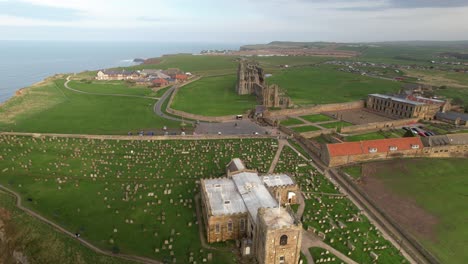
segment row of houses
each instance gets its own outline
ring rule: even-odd
[[[167,86],[167,85],[184,82],[188,80],[192,75],[190,72],[185,73],[177,68],[171,68],[166,70],[156,69],[146,69],[134,71],[130,70],[123,69],[115,70],[98,70],[96,78],[98,80],[126,80],[133,81],[138,84],[159,87]]]
[[[348,142],[331,144],[327,144],[322,148],[321,157],[322,161],[329,166],[333,167],[356,163],[395,158],[412,157],[468,157],[468,134],[452,134],[427,137],[423,138],[417,137],[397,138],[389,139],[371,140],[355,142]]]

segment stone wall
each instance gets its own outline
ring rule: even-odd
[[[343,103],[327,104],[317,105],[299,108],[291,109],[285,109],[265,112],[265,116],[273,119],[286,116],[299,116],[324,112],[337,111],[353,109],[364,108],[365,104],[365,100]]]
[[[293,184],[295,185],[287,185],[281,186],[269,187],[267,188],[272,196],[276,199],[277,199],[279,195],[280,198],[280,203],[283,205],[287,203],[293,204],[297,204],[298,203],[297,198],[298,200],[299,190],[297,184]],[[295,193],[295,196],[290,200],[292,201],[288,201],[288,193],[291,192]]]
[[[406,125],[418,122],[420,120],[417,118],[412,118],[408,119],[403,119],[380,122],[377,122],[359,125],[357,125],[346,127],[342,127],[341,129],[341,133],[352,133],[368,131],[367,132],[377,131],[383,129],[388,129],[392,128]]]

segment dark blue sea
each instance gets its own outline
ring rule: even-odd
[[[198,53],[203,50],[208,49],[238,49],[242,44],[208,43],[160,43],[138,42],[71,42],[27,41],[0,41],[0,103],[5,101],[9,98],[14,95],[15,91],[21,88],[26,87],[43,79],[48,76],[58,73],[63,73],[80,72],[86,70],[95,70],[103,68],[134,65],[133,58],[146,58],[157,57],[165,54],[184,53]]]

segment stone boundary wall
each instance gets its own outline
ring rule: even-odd
[[[148,141],[171,140],[210,140],[233,139],[264,139],[268,138],[273,139],[277,139],[277,136],[269,135],[206,135],[189,135],[181,136],[183,135],[160,136],[132,136],[110,135],[95,135],[73,134],[64,134],[42,133],[32,133],[10,132],[1,132],[0,136],[4,135],[15,136],[26,136],[39,138],[42,137],[70,138],[92,139],[103,140],[131,140]]]
[[[266,112],[267,117],[274,118],[272,117],[293,116],[298,116],[323,112],[336,111],[354,109],[365,108],[365,100],[360,100],[358,101],[349,102],[345,103],[325,104],[306,107],[294,109],[286,109],[271,111]]]
[[[203,77],[199,77],[187,82],[180,86],[177,86],[173,92],[171,96],[167,105],[167,109],[164,110],[168,112],[168,113],[185,118],[189,119],[202,121],[209,122],[222,122],[231,121],[235,120],[235,115],[221,116],[213,117],[200,115],[189,113],[171,108],[171,106],[176,95],[180,88],[184,87],[184,86],[199,80]]]
[[[420,120],[417,118],[411,118],[409,119],[403,119],[387,121],[370,123],[366,124],[357,125],[346,127],[342,127],[341,129],[341,133],[348,133],[361,132],[368,131],[370,132],[379,130],[384,129],[388,129],[413,123],[417,122]]]

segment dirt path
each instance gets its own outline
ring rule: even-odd
[[[290,144],[284,139],[279,139],[278,142],[278,148],[274,158],[270,167],[268,171],[268,173],[273,173],[279,160],[281,153],[285,145]]]
[[[71,82],[70,76],[68,76],[65,83],[64,82],[64,87],[69,90],[78,93],[91,95],[104,96],[108,96],[125,97],[142,98],[147,99],[151,99],[158,100],[161,98],[145,96],[134,95],[116,94],[97,93],[87,92],[79,90],[72,88],[69,85],[70,80]]]
[[[112,257],[115,257],[136,262],[148,264],[162,264],[162,262],[147,258],[138,256],[122,254],[115,254],[109,251],[103,250],[95,246],[86,240],[82,238],[78,238],[71,232],[51,221],[42,216],[35,212],[23,206],[22,205],[22,199],[20,195],[14,191],[7,188],[0,184],[0,189],[1,189],[10,194],[16,198],[16,206],[21,210],[33,217],[38,219],[43,222],[51,226],[60,232],[74,239],[83,245],[87,247],[97,253],[100,254]]]
[[[310,233],[310,232],[303,230],[302,243],[301,247],[301,251],[306,257],[308,261],[308,263],[315,263],[313,260],[312,256],[310,254],[309,248],[314,247],[322,248],[326,250],[327,250],[343,261],[348,264],[359,264],[339,251],[325,243]]]

